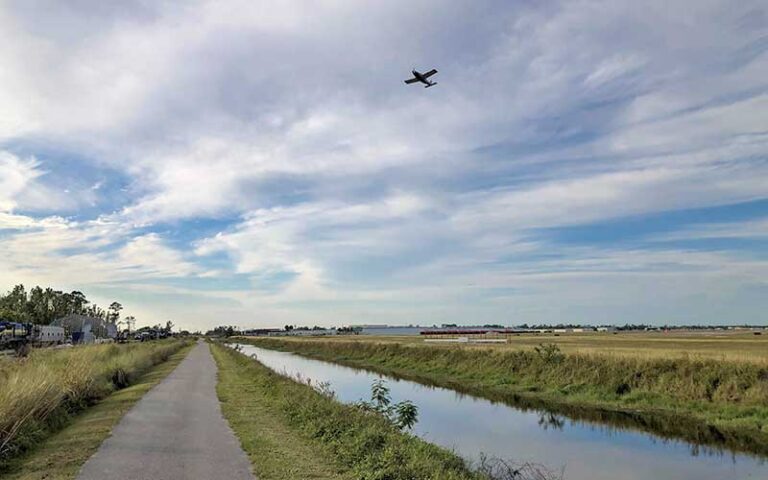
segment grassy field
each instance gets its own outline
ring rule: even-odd
[[[356,407],[342,404],[310,387],[279,375],[244,355],[219,345],[213,345],[213,353],[219,368],[218,392],[224,413],[253,464],[258,478],[262,480],[324,479],[397,480],[428,479],[441,480],[485,478],[468,469],[460,458],[443,449],[400,431],[379,415],[364,412]]]
[[[5,362],[0,373],[0,470],[10,460],[22,454],[68,424],[73,415],[93,405],[116,390],[129,386],[153,366],[163,362],[186,345],[184,341],[168,341],[122,345],[97,345],[77,347],[68,349],[35,349],[29,357],[11,362]]]
[[[517,404],[551,409],[581,418],[604,417],[601,412],[616,413],[616,418],[630,419],[648,430],[701,443],[723,444],[735,449],[763,454],[768,453],[768,362],[755,345],[766,345],[763,337],[727,336],[721,339],[691,335],[660,336],[630,335],[594,335],[516,337],[507,345],[479,346],[425,344],[415,339],[351,337],[304,339],[249,339],[259,346],[292,351],[313,357],[451,388],[464,392]],[[539,352],[533,348],[540,343],[559,345]],[[719,349],[709,345],[720,340]]]
[[[151,389],[166,377],[185,357],[191,348],[190,344],[170,356],[168,360],[151,368],[141,376],[129,387],[116,391],[92,407],[73,417],[66,427],[53,434],[30,452],[10,462],[0,474],[5,480],[70,480],[75,478],[82,466],[96,451],[125,413]]]
[[[668,333],[659,332],[603,333],[529,334],[500,336],[490,338],[506,338],[507,344],[466,345],[462,348],[502,350],[530,350],[542,343],[552,343],[557,345],[563,353],[575,353],[609,355],[648,358],[683,358],[710,359],[741,362],[750,362],[768,366],[768,333],[757,336],[750,332],[710,332],[676,331]],[[392,343],[412,345],[425,345],[424,338],[417,336],[338,336],[336,337],[323,337],[322,341],[339,342]],[[295,337],[280,337],[288,341],[303,341],[308,339]],[[447,338],[442,336],[434,338]]]

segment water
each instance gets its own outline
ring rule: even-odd
[[[686,442],[665,440],[648,433],[577,421],[542,411],[525,411],[508,405],[466,395],[448,389],[431,387],[408,381],[386,377],[394,402],[410,399],[419,407],[419,418],[413,432],[427,441],[451,449],[469,461],[476,461],[481,453],[518,462],[535,462],[556,471],[564,469],[566,480],[768,480],[768,462],[764,459],[727,451],[702,448]],[[268,350],[250,345],[241,345],[244,354],[256,354],[259,362],[278,372],[293,376],[298,374],[315,382],[329,382],[339,401],[349,403],[369,397],[371,383],[382,375],[303,357],[291,353]]]

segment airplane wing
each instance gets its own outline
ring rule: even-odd
[[[424,73],[423,76],[424,78],[428,78],[437,73],[439,72],[435,69],[433,69],[428,72]]]
[[[415,83],[419,81],[416,77],[403,81],[407,84],[411,84]]]

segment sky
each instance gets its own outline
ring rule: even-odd
[[[314,1],[194,0],[190,1],[10,0],[0,3],[0,291],[19,283],[82,291],[100,304],[118,300],[142,325],[171,320],[184,329],[204,329],[223,324],[243,326],[460,323],[723,324],[768,323],[768,6],[763,0],[595,1],[464,0]],[[439,69],[434,89],[403,83],[413,69]]]

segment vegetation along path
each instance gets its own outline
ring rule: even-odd
[[[199,343],[178,367],[129,411],[114,430],[112,436],[103,443],[95,455],[86,462],[78,478],[82,480],[110,479],[115,480],[143,479],[170,480],[193,478],[253,479],[250,463],[222,415],[216,393],[216,367],[207,344]]]

